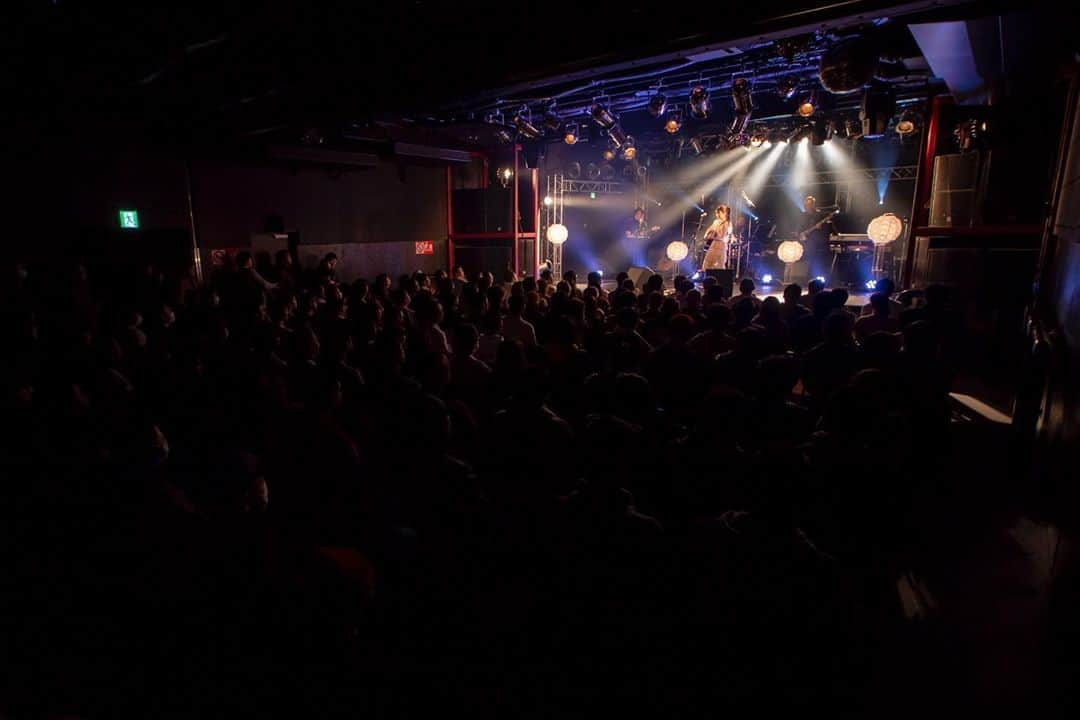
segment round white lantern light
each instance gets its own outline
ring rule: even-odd
[[[677,240],[668,244],[666,251],[667,257],[674,262],[679,262],[686,258],[689,253],[689,248],[687,244],[679,240]]]
[[[867,229],[867,234],[871,241],[876,245],[886,245],[898,239],[903,229],[903,222],[897,215],[890,213],[886,213],[871,220]]]
[[[561,245],[566,242],[568,235],[568,230],[565,225],[558,223],[548,226],[546,237],[549,242],[556,245]]]
[[[804,253],[804,248],[801,242],[791,240],[781,242],[777,249],[777,255],[780,260],[786,264],[794,263],[801,259]]]

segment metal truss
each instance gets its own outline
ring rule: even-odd
[[[842,170],[831,170],[808,173],[800,184],[805,185],[834,184],[845,184],[856,181],[875,181],[886,177],[889,181],[910,180],[917,176],[918,165],[908,165],[877,168],[866,168]],[[790,171],[772,175],[769,182],[763,187],[774,187],[785,185],[791,175]]]
[[[609,194],[623,194],[633,191],[634,185],[626,183],[615,181],[573,180],[564,178],[561,183],[563,192],[568,193],[588,193]]]

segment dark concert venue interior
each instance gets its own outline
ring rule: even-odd
[[[6,10],[2,65],[9,227],[0,275],[4,428],[0,451],[7,558],[0,718],[365,717],[596,717],[635,711],[658,718],[791,709],[892,718],[963,713],[1080,716],[1080,290],[1080,26],[1065,4],[949,0],[654,4],[313,3],[174,5],[34,0]]]

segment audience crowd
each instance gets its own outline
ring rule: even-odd
[[[155,717],[279,710],[297,700],[307,715],[438,712],[549,716],[616,710],[707,712],[738,701],[869,703],[902,663],[906,620],[896,582],[919,535],[917,519],[929,465],[945,450],[948,393],[962,332],[942,287],[897,300],[884,280],[866,308],[852,306],[846,290],[788,285],[780,298],[759,296],[749,279],[732,295],[714,282],[652,276],[639,288],[624,273],[607,289],[597,276],[469,277],[461,270],[341,282],[333,255],[307,273],[284,251],[259,272],[246,252],[199,284],[145,266],[126,286],[95,284],[84,268],[18,268],[3,288],[6,325],[3,464],[9,525],[20,556],[9,577],[25,604],[8,629],[13,662],[4,691],[12,711]]]

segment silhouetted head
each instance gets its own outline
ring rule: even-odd
[[[478,347],[479,341],[479,335],[475,325],[465,323],[458,326],[454,332],[452,349],[455,356],[469,357],[475,353]]]
[[[784,301],[791,304],[798,303],[802,293],[802,288],[797,284],[793,283],[785,286],[783,293]]]

